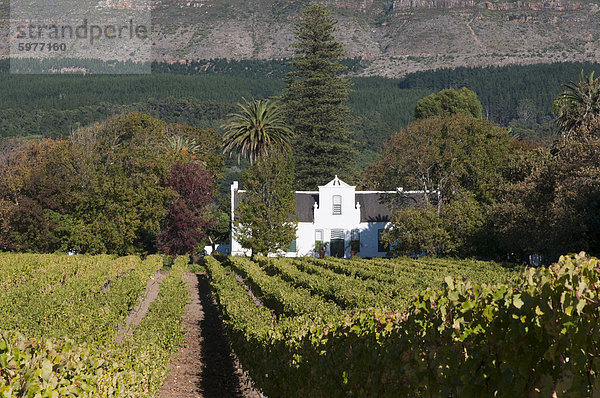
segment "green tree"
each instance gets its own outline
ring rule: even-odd
[[[168,135],[165,123],[148,115],[135,112],[106,120],[101,124],[75,130],[69,140],[33,140],[18,144],[8,144],[0,146],[0,250],[48,252],[73,250],[84,253],[108,253],[123,254],[151,252],[156,251],[156,240],[162,226],[173,227],[164,221],[169,205],[177,194],[167,184],[171,167],[175,161],[189,162],[195,158],[186,145],[174,145],[175,150],[166,150]],[[213,175],[221,172],[223,157],[219,140],[212,139],[213,145],[202,140],[196,153],[202,162],[209,157]],[[196,217],[195,207],[201,202],[196,198],[183,203],[194,211],[187,212]],[[179,144],[188,144],[197,137],[185,135]],[[210,131],[205,137],[214,137],[215,131]],[[181,128],[191,134],[193,129]],[[206,223],[204,230],[213,223]]]
[[[403,255],[425,254],[435,256],[453,252],[452,242],[448,233],[443,226],[442,220],[438,215],[435,206],[427,206],[424,208],[408,208],[397,210],[394,214],[392,221],[392,227],[384,233],[383,240],[390,246],[392,253]]]
[[[267,255],[281,250],[285,251],[296,237],[295,194],[293,187],[293,164],[289,157],[279,153],[275,153],[259,161],[244,172],[243,179],[246,191],[243,201],[237,208],[238,218],[234,225],[236,237],[242,246],[253,250],[253,254]]]
[[[404,208],[395,211],[392,220],[392,228],[384,233],[384,239],[390,246],[394,254],[408,255],[421,253],[434,256],[451,255],[469,256],[494,254],[496,250],[495,244],[491,239],[493,235],[490,231],[490,225],[489,206],[476,201],[470,193],[462,193],[460,197],[446,203],[438,215],[438,208],[428,205],[421,208],[414,207]]]
[[[161,222],[166,215],[168,203],[173,199],[174,192],[167,188],[167,178],[174,159],[164,153],[164,144],[167,138],[165,123],[148,115],[134,112],[133,113],[113,118],[99,125],[78,130],[72,136],[73,149],[76,153],[76,162],[73,166],[77,171],[82,189],[76,193],[80,199],[80,203],[73,214],[87,226],[93,234],[101,236],[105,247],[102,251],[121,254],[140,252],[150,252],[155,250],[156,236],[161,232]]]
[[[563,136],[569,137],[575,134],[586,136],[590,134],[597,133],[597,128],[600,124],[600,78],[594,78],[594,72],[590,73],[586,78],[582,70],[578,83],[572,82],[565,85],[565,89],[554,102],[554,112],[557,117],[556,121]]]
[[[424,197],[427,202],[433,202],[437,197],[437,190],[439,189],[442,200],[451,200],[462,192],[471,192],[478,201],[492,202],[498,194],[502,179],[501,171],[508,152],[510,137],[506,131],[486,120],[463,114],[457,114],[444,117],[437,117],[416,121],[403,130],[393,135],[384,147],[377,162],[368,167],[363,174],[362,185],[369,189],[387,190],[399,187],[421,190],[432,193]]]
[[[215,204],[209,206],[209,210],[214,216],[215,222],[207,231],[207,237],[208,241],[211,246],[213,251],[215,250],[217,244],[223,243],[224,244],[230,242],[231,225],[231,220],[229,212],[224,210],[223,205],[219,206]]]
[[[227,131],[223,137],[224,145],[224,152],[231,155],[234,151],[238,152],[238,163],[241,157],[246,157],[252,165],[261,158],[267,156],[274,151],[280,151],[287,152],[290,148],[290,141],[294,132],[285,124],[285,119],[279,107],[276,103],[265,100],[253,100],[249,102],[245,100],[245,104],[237,104],[242,109],[240,113],[231,114],[228,121],[222,127]]]
[[[335,175],[347,176],[351,169],[355,153],[347,126],[350,113],[347,104],[350,82],[339,74],[346,68],[337,61],[345,53],[342,44],[334,39],[334,35],[336,22],[325,7],[318,5],[311,5],[305,9],[295,31],[297,40],[293,45],[295,57],[290,63],[295,69],[286,76],[287,88],[283,97],[288,120],[296,135],[294,143],[294,161],[297,187],[301,189],[314,189],[319,185],[329,180]]]
[[[166,146],[166,151],[172,155],[180,153],[174,157],[182,161],[199,161],[209,170],[214,180],[217,181],[224,177],[225,161],[222,149],[222,144],[223,140],[221,135],[213,129],[205,129],[188,125],[174,124],[168,124],[166,128],[168,136]]]
[[[167,137],[166,150],[175,156],[181,156],[188,153],[192,155],[189,156],[194,156],[199,150],[199,146],[195,140],[184,137],[178,135],[174,135]]]
[[[166,138],[163,123],[146,115],[135,113],[110,119],[101,124],[76,130],[68,140],[33,142],[23,147],[22,167],[18,167],[21,187],[17,192],[18,206],[13,216],[12,238],[16,245],[13,250],[29,250],[42,252],[74,250],[86,253],[110,253],[123,254],[154,251],[155,237],[160,231],[160,223],[166,212],[166,206],[172,195],[172,191],[164,186],[171,161],[164,154],[162,145]]]
[[[508,159],[506,174],[510,177],[502,192],[501,200],[494,206],[493,217],[499,244],[504,251],[525,256],[532,253],[544,254],[551,260],[567,252],[578,252],[582,250],[594,254],[600,254],[600,155],[600,79],[593,79],[593,73],[586,77],[582,73],[578,83],[571,82],[555,101],[555,112],[562,137],[556,141],[550,150],[538,148],[534,151],[518,151]]]
[[[596,128],[595,133],[583,139],[574,139],[590,133],[587,127],[582,127],[586,133],[576,133],[562,143],[562,148],[552,156],[549,151],[536,155],[539,160],[526,177],[521,180],[505,186],[499,202],[495,205],[493,214],[496,234],[501,248],[505,251],[525,256],[532,253],[544,254],[551,260],[557,259],[559,255],[570,252],[586,251],[595,255],[600,254],[600,155],[600,139],[593,137],[600,129]]]
[[[23,251],[38,251],[49,252],[59,250],[60,240],[53,231],[57,226],[51,216],[53,212],[65,214],[76,202],[71,194],[76,184],[72,170],[68,167],[71,163],[72,157],[68,141],[46,139],[41,141],[30,141],[11,146],[0,158],[0,250]]]
[[[386,238],[396,253],[403,254],[426,253],[430,255],[487,255],[491,250],[485,229],[489,226],[489,208],[499,198],[503,180],[502,172],[509,152],[510,137],[506,131],[486,120],[461,113],[442,117],[436,117],[415,121],[405,129],[394,135],[385,146],[378,161],[364,171],[363,184],[367,189],[390,190],[400,186],[406,189],[423,191],[424,208],[399,209],[393,216],[392,227]]]
[[[461,113],[471,115],[477,118],[482,118],[482,105],[478,98],[476,93],[464,87],[459,90],[451,89],[446,89],[442,90],[436,94],[432,94],[418,101],[415,111],[415,119],[424,119],[435,116],[440,117]]]

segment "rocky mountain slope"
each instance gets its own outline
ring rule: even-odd
[[[322,0],[318,1],[331,8],[339,22],[338,38],[343,41],[350,56],[364,58],[365,69],[360,73],[366,75],[401,76],[409,72],[447,66],[475,66],[566,61],[600,61],[600,2],[596,0],[532,0]],[[154,59],[173,61],[186,59],[233,58],[253,58],[268,59],[288,57],[292,55],[289,45],[294,39],[293,30],[302,10],[310,0],[155,0],[149,5],[152,9]],[[114,6],[125,7],[133,1],[115,0]],[[111,0],[103,0],[104,5],[112,5]]]
[[[362,74],[371,75],[399,76],[412,71],[436,68],[442,66],[474,66],[600,59],[600,7],[597,2],[567,1],[398,0],[329,0],[321,2],[333,9],[339,22],[338,36],[344,43],[350,55],[364,58],[366,67]],[[227,0],[183,0],[178,3],[158,3],[153,14],[156,29],[155,48],[156,56],[161,59],[229,57],[234,58],[278,58],[291,56],[289,45],[293,39],[293,26],[307,1],[257,0],[248,2]]]

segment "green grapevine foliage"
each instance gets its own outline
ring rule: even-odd
[[[156,395],[164,379],[168,360],[183,340],[182,324],[184,308],[188,297],[182,278],[187,268],[187,258],[179,257],[169,275],[162,282],[158,297],[152,304],[147,315],[135,329],[133,335],[120,345],[114,342],[118,326],[136,304],[146,285],[148,279],[162,267],[163,261],[160,256],[151,256],[144,260],[133,256],[117,258],[110,256],[74,256],[0,253],[0,397],[148,397]]]
[[[358,260],[352,261],[300,259],[268,259],[259,257],[253,266],[248,260],[233,259],[234,269],[244,275],[246,283],[260,285],[257,291],[267,298],[261,306],[252,301],[240,280],[215,259],[206,261],[211,283],[224,314],[234,349],[256,384],[269,396],[300,396],[323,397],[372,396],[478,397],[553,396],[582,397],[600,395],[600,354],[597,342],[600,338],[600,265],[596,259],[580,255],[563,258],[550,268],[520,270],[516,272],[482,262],[442,260]],[[369,293],[370,305],[345,311],[325,319],[313,304],[307,304],[306,310],[284,311],[287,302],[309,290],[317,299],[349,304],[350,299],[338,277],[353,289]],[[393,299],[381,300],[380,291],[400,291],[404,279],[412,278],[433,286],[416,294],[405,304]],[[278,275],[269,286],[250,274],[257,274],[267,282],[267,275]],[[278,295],[266,292],[280,286]],[[289,287],[303,287],[296,294]]]

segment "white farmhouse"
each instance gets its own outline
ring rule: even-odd
[[[296,238],[285,255],[289,257],[304,256],[316,256],[315,242],[327,242],[326,255],[350,258],[351,241],[359,242],[358,257],[379,257],[387,255],[388,249],[381,240],[381,232],[390,225],[392,199],[401,197],[403,205],[415,205],[423,200],[423,191],[404,191],[400,188],[396,191],[356,191],[356,186],[351,186],[336,177],[327,184],[319,187],[319,191],[297,191],[295,196],[298,224]],[[234,221],[237,206],[243,199],[244,190],[240,190],[237,180],[231,185],[231,216]],[[231,255],[251,255],[250,250],[243,248],[235,239],[232,232],[231,243]]]

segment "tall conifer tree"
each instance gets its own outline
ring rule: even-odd
[[[334,175],[347,176],[355,153],[347,126],[349,115],[349,109],[345,104],[348,97],[350,82],[339,75],[346,68],[337,61],[345,53],[342,44],[334,39],[334,35],[336,22],[325,7],[318,5],[311,5],[303,12],[301,21],[296,26],[297,42],[293,44],[295,51],[295,57],[291,64],[295,69],[286,76],[287,89],[283,97],[288,122],[296,134],[293,147],[297,189],[314,189],[332,179]]]

